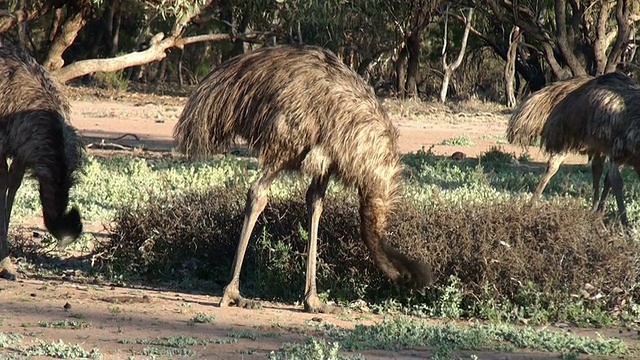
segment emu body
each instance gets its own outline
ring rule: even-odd
[[[430,269],[389,246],[384,239],[387,217],[397,199],[401,169],[397,147],[397,131],[371,89],[357,74],[341,63],[333,53],[320,48],[307,46],[299,47],[282,46],[264,49],[236,57],[223,63],[203,79],[188,100],[174,131],[177,149],[191,158],[207,156],[227,148],[237,136],[247,141],[248,146],[257,151],[261,174],[248,191],[240,240],[234,261],[232,279],[225,289],[220,305],[226,306],[233,302],[240,306],[250,306],[255,304],[243,298],[239,291],[239,277],[245,252],[257,218],[266,205],[269,186],[280,171],[286,170],[303,172],[311,176],[312,180],[306,194],[309,237],[305,292],[305,310],[315,312],[334,311],[317,297],[316,278],[317,234],[325,193],[331,176],[335,176],[344,183],[358,188],[360,200],[361,236],[377,266],[392,280],[416,288],[422,288],[430,282]]]
[[[4,278],[15,279],[16,275],[11,268],[9,259],[8,230],[12,208],[16,193],[22,182],[25,173],[29,171],[38,182],[45,227],[58,241],[65,242],[76,239],[82,231],[82,224],[79,210],[74,207],[68,210],[69,191],[75,180],[75,173],[81,162],[83,147],[75,130],[66,120],[68,116],[70,107],[67,99],[59,90],[50,75],[32,57],[19,47],[3,45],[0,49],[0,258],[4,267],[1,274]],[[6,162],[11,157],[11,166]]]
[[[589,141],[587,134],[589,126],[598,105],[585,103],[583,97],[585,92],[593,91],[607,83],[613,82],[623,87],[633,86],[634,82],[624,75],[617,73],[611,73],[595,78],[591,76],[581,76],[551,84],[533,94],[520,104],[510,118],[507,131],[507,138],[509,142],[525,146],[529,146],[539,139],[543,148],[549,155],[546,170],[529,203],[534,204],[539,198],[550,180],[555,174],[569,153],[587,153],[591,157],[593,194],[592,201],[592,208],[594,212],[602,211],[604,201],[608,192],[608,183],[604,182],[606,191],[600,199],[600,181],[603,171],[604,161],[610,151],[606,148]],[[621,217],[626,223],[626,215]]]
[[[551,112],[541,132],[541,145],[548,153],[563,153],[587,150],[595,156],[599,156],[600,162],[598,173],[594,170],[594,188],[602,173],[602,163],[605,157],[609,157],[610,165],[601,196],[596,206],[594,197],[594,209],[598,212],[602,212],[610,189],[614,192],[622,223],[629,224],[622,193],[623,183],[619,170],[620,166],[626,164],[632,166],[638,175],[640,175],[640,152],[637,147],[640,143],[640,88],[632,79],[621,73],[615,72],[599,76],[581,85],[569,93]]]

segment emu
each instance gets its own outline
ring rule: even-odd
[[[346,66],[330,51],[311,46],[281,46],[266,48],[230,59],[218,66],[201,81],[188,100],[174,130],[177,148],[189,158],[204,157],[228,148],[237,136],[247,141],[249,147],[257,151],[261,174],[248,191],[241,234],[233,265],[232,279],[224,290],[220,306],[235,304],[242,307],[254,307],[257,303],[240,296],[239,278],[245,252],[257,218],[266,206],[269,186],[280,171],[296,171],[310,175],[312,179],[306,194],[309,233],[304,308],[310,312],[331,312],[339,310],[322,302],[317,295],[316,278],[317,234],[325,194],[331,176],[335,176],[345,184],[357,187],[360,199],[361,239],[366,245],[377,267],[393,281],[415,288],[423,288],[431,282],[431,271],[428,266],[411,259],[386,243],[384,234],[388,216],[399,196],[399,183],[402,171],[397,146],[397,131],[371,89],[358,75]]]
[[[75,207],[68,208],[70,188],[74,185],[83,154],[84,148],[75,129],[67,121],[70,110],[69,102],[59,90],[53,78],[29,54],[19,47],[11,45],[0,47],[0,208],[4,212],[0,218],[0,276],[6,279],[15,280],[17,275],[9,256],[8,229],[15,196],[27,171],[37,180],[45,227],[60,243],[67,243],[76,239],[82,231],[82,222],[79,210]],[[7,161],[11,157],[10,168]]]
[[[602,213],[609,190],[613,190],[622,224],[628,225],[628,219],[622,194],[623,182],[619,169],[620,165],[629,164],[640,176],[640,153],[637,149],[640,142],[640,88],[630,77],[618,72],[613,72],[596,77],[581,85],[570,93],[553,109],[543,127],[541,135],[541,144],[547,153],[563,153],[579,151],[587,151],[594,155],[594,164],[597,155],[599,160],[598,168],[594,165],[593,177],[595,189],[598,185],[602,171],[602,165],[605,157],[609,157],[610,165],[600,199],[596,206],[597,190],[594,191],[594,210],[598,213]]]
[[[625,99],[636,93],[636,82],[623,74],[615,72],[596,77],[588,76],[581,76],[549,85],[530,96],[515,110],[509,121],[507,135],[509,142],[527,146],[540,139],[540,145],[549,156],[546,171],[530,201],[531,205],[536,202],[550,180],[570,153],[586,153],[591,157],[593,194],[592,203],[592,210],[597,213],[602,212],[610,187],[615,184],[614,189],[623,224],[628,222],[622,201],[620,177],[617,167],[622,163],[629,163],[638,171],[628,154],[618,159],[618,163],[613,163],[606,178],[602,196],[599,191],[605,158],[610,156],[615,139],[629,129],[624,126],[632,119],[624,108],[631,105],[630,101]]]

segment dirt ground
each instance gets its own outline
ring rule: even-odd
[[[149,357],[139,355],[147,345],[126,343],[134,339],[153,339],[157,337],[193,336],[203,339],[236,339],[237,342],[222,341],[192,348],[200,359],[242,359],[265,358],[269,351],[278,349],[283,342],[304,342],[307,337],[317,333],[316,327],[323,322],[350,329],[357,324],[371,324],[381,321],[383,317],[355,312],[340,316],[305,314],[300,306],[266,303],[264,309],[252,310],[218,307],[219,297],[206,294],[191,294],[167,290],[120,287],[102,283],[87,283],[70,276],[42,278],[27,272],[16,282],[0,281],[0,332],[18,332],[25,336],[24,345],[38,338],[49,342],[60,339],[73,344],[81,344],[85,349],[98,348],[106,359],[123,359],[135,354],[136,359]],[[172,131],[186,98],[137,94],[107,94],[103,92],[72,89],[72,123],[82,132],[93,152],[131,152],[130,147],[152,150],[156,154],[170,154]],[[496,145],[520,155],[521,149],[503,143],[508,114],[482,111],[458,113],[428,104],[418,116],[394,116],[393,120],[399,129],[401,151],[406,152],[432,148],[435,153],[447,156],[458,150],[473,158]],[[363,352],[370,359],[408,359],[429,357],[433,349],[408,349],[400,352],[369,351]],[[540,359],[554,357],[549,353],[506,353],[472,352],[482,359]],[[595,337],[597,333],[621,337],[637,350],[638,336],[625,331],[619,334],[617,330],[557,328],[561,331],[578,331]],[[67,319],[86,324],[82,329],[43,327],[39,324]],[[441,141],[465,135],[474,142],[472,146],[440,146]],[[191,320],[199,314],[205,314],[211,322],[194,324]],[[534,160],[544,161],[544,156],[536,149],[530,149]],[[576,156],[569,160],[575,163],[586,163],[586,157]],[[9,354],[0,348],[0,356]]]

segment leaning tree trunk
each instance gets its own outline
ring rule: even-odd
[[[82,28],[86,23],[92,10],[92,4],[91,0],[76,0],[67,3],[67,17],[60,30],[55,36],[43,65],[48,71],[54,71],[63,67],[64,63],[62,56],[64,52],[73,42]]]
[[[514,108],[516,105],[516,98],[514,86],[514,81],[516,76],[515,67],[518,44],[519,30],[518,26],[514,26],[511,32],[509,41],[509,45],[507,53],[507,60],[505,64],[505,70],[504,74],[505,84],[505,93],[507,101],[507,106],[510,108]]]

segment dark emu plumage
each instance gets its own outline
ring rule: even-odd
[[[258,304],[241,297],[239,290],[239,278],[245,252],[257,218],[266,206],[269,186],[280,171],[297,171],[310,175],[312,180],[306,194],[309,234],[305,294],[305,310],[312,312],[330,312],[337,309],[324,304],[317,296],[316,282],[317,231],[325,194],[330,178],[333,174],[344,183],[358,188],[360,200],[361,237],[378,267],[392,280],[413,288],[423,288],[431,282],[431,272],[429,267],[411,259],[390,246],[384,240],[388,214],[397,202],[401,169],[397,147],[397,132],[372,90],[358,75],[346,66],[330,51],[310,46],[279,46],[260,50],[233,58],[223,63],[204,78],[190,97],[174,130],[177,149],[189,157],[204,157],[226,149],[237,136],[246,140],[249,146],[257,151],[261,174],[248,191],[242,231],[233,266],[232,280],[225,288],[220,307],[234,303],[245,308]]]
[[[594,78],[569,93],[551,112],[541,132],[541,146],[549,153],[563,153],[581,151],[591,153],[599,162],[596,174],[596,165],[593,165],[594,188],[596,187],[602,173],[602,164],[607,156],[610,164],[600,199],[595,212],[602,213],[609,191],[613,190],[622,224],[628,225],[628,218],[622,192],[623,182],[619,169],[621,165],[630,165],[640,176],[640,153],[637,142],[640,138],[640,87],[630,77],[618,72],[612,72]],[[594,190],[594,203],[598,192]]]
[[[12,45],[0,47],[0,131],[1,147],[0,170],[0,209],[4,209],[4,216],[0,216],[0,256],[3,265],[2,277],[15,280],[16,276],[9,259],[8,230],[12,208],[16,192],[20,186],[27,169],[38,182],[45,227],[60,242],[67,243],[76,239],[82,231],[82,223],[79,211],[74,207],[68,210],[69,192],[76,179],[75,175],[81,163],[84,148],[75,129],[67,122],[70,110],[69,102],[57,87],[54,79],[27,53],[21,48]],[[7,158],[11,158],[11,166],[8,166]]]

